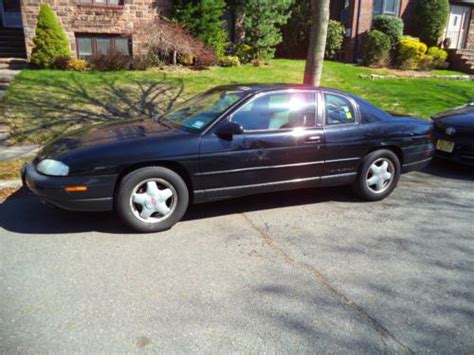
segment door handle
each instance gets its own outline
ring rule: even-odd
[[[305,141],[309,143],[316,143],[321,142],[321,137],[319,136],[310,136],[306,138]]]

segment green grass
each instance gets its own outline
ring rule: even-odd
[[[156,71],[138,72],[89,72],[81,73],[45,70],[24,70],[11,85],[0,108],[0,116],[4,116],[11,129],[13,142],[25,142],[42,143],[68,130],[90,124],[109,120],[113,117],[125,118],[132,117],[146,117],[164,110],[175,102],[218,85],[233,83],[268,83],[277,82],[300,83],[303,76],[304,62],[293,60],[274,60],[271,66],[261,67],[246,66],[195,71],[190,70],[170,72]],[[372,69],[334,62],[325,62],[322,85],[338,88],[360,96],[386,110],[426,118],[435,113],[463,104],[474,96],[474,86],[472,82],[437,79],[385,79],[381,80],[361,79],[358,75],[373,73]],[[448,70],[442,74],[450,74]]]

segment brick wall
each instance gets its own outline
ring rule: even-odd
[[[350,2],[351,8],[347,11],[349,11],[345,25],[350,31],[350,35],[345,40],[343,45],[344,53],[344,61],[349,62],[354,62],[362,57],[362,48],[364,35],[369,31],[370,31],[373,19],[373,0],[354,0]],[[414,0],[400,0],[400,17],[404,20],[407,31],[404,32],[408,33],[413,33]],[[357,17],[359,17],[359,21],[357,24]],[[360,15],[359,12],[359,2],[360,4]]]
[[[471,14],[470,21],[468,28],[468,31],[466,41],[466,48],[474,50],[474,6],[471,10]]]
[[[142,44],[138,41],[133,41],[133,33],[135,29],[155,19],[161,14],[167,15],[171,6],[171,0],[124,0],[124,5],[116,7],[95,6],[80,4],[78,0],[22,0],[21,3],[26,46],[28,57],[30,56],[33,45],[32,40],[34,36],[36,24],[36,18],[41,4],[46,3],[52,7],[63,26],[66,33],[70,40],[72,53],[76,55],[76,48],[75,33],[121,34],[129,35],[132,37],[133,51],[138,52]]]

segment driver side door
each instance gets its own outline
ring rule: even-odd
[[[260,192],[289,189],[316,185],[320,177],[324,161],[324,132],[319,120],[316,90],[287,90],[258,94],[221,121],[202,137],[200,148],[200,159],[199,188],[197,195],[205,195],[205,199],[215,199]],[[216,133],[220,125],[230,121],[240,124],[244,131],[227,139],[219,137]]]

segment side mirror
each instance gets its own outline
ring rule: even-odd
[[[232,139],[232,136],[235,135],[241,134],[243,133],[243,129],[241,125],[234,122],[227,122],[219,126],[215,132],[216,135],[220,138],[228,140]]]

